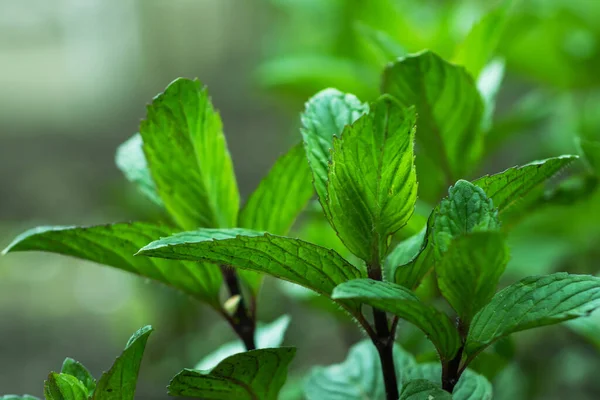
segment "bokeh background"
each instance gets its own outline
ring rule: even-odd
[[[248,195],[278,155],[299,139],[298,124],[303,102],[318,90],[332,85],[368,100],[377,96],[380,71],[390,55],[372,50],[373,33],[400,44],[396,56],[430,47],[448,59],[474,23],[497,3],[476,1],[340,0],[0,0],[0,248],[23,230],[38,225],[78,225],[158,218],[159,213],[122,176],[114,164],[115,148],[136,132],[147,103],[176,77],[199,77],[209,88],[216,106],[220,110],[242,193]],[[96,376],[109,367],[133,331],[148,323],[157,329],[149,341],[138,387],[138,399],[164,399],[166,382],[183,367],[190,367],[216,347],[235,338],[224,321],[204,307],[170,289],[114,269],[55,255],[23,253],[0,257],[0,393],[42,394],[43,379],[68,356],[83,362]],[[576,137],[600,139],[600,2],[593,0],[531,0],[518,2],[495,50],[506,73],[498,97],[491,134],[497,141],[479,175],[537,159],[566,153],[577,154]],[[575,202],[550,206],[519,224],[510,237],[512,256],[507,280],[558,270],[597,274],[600,269],[600,194],[590,188]],[[600,347],[597,340],[599,318],[586,332],[554,327],[519,335],[514,345],[518,355],[509,375],[499,375],[500,384],[519,386],[525,399],[600,399]],[[293,318],[284,343],[300,348],[293,365],[292,384],[313,365],[341,362],[349,346],[362,337],[354,325],[313,298],[300,300],[269,279],[260,297],[259,318],[268,322],[287,312]],[[586,168],[578,164],[562,174],[565,180]],[[570,187],[582,184],[574,179]]]

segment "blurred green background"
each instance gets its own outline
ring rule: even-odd
[[[298,118],[303,102],[316,91],[329,86],[355,93],[365,101],[376,97],[382,66],[399,55],[428,48],[451,60],[474,23],[500,3],[475,1],[341,0],[18,0],[0,0],[0,248],[24,229],[39,225],[75,225],[158,218],[158,212],[128,184],[114,165],[114,149],[136,131],[149,100],[177,76],[198,77],[208,86],[216,107],[220,110],[242,193],[248,195],[278,155],[299,139]],[[170,289],[117,270],[60,256],[37,253],[0,257],[0,393],[42,394],[43,379],[68,356],[83,362],[96,376],[109,367],[131,333],[146,323],[157,328],[149,342],[138,386],[139,399],[163,399],[167,381],[183,367],[190,367],[216,347],[235,338],[224,321],[210,311]],[[472,178],[540,158],[578,152],[576,137],[600,140],[600,2],[596,0],[529,0],[516,3],[496,40],[488,43],[504,76],[489,134],[494,138],[487,161]],[[554,270],[598,274],[600,267],[600,194],[595,186],[573,205],[552,204],[519,223],[510,238],[512,256],[507,281]],[[516,360],[494,383],[520,388],[522,396],[505,394],[505,399],[600,399],[600,353],[589,338],[560,326],[516,336]],[[287,312],[293,318],[284,343],[300,348],[293,364],[292,384],[312,365],[340,362],[349,346],[361,338],[357,327],[311,298],[302,302],[268,279],[259,300],[259,319],[268,322]],[[415,351],[424,338],[407,330],[403,344]],[[563,179],[586,170],[582,162],[563,173]],[[421,197],[434,204],[441,194],[432,192]],[[587,336],[600,335],[597,317]]]

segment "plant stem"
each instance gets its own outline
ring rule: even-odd
[[[240,296],[240,300],[233,315],[224,314],[233,329],[243,342],[247,350],[252,350],[256,349],[255,336],[256,325],[255,320],[247,308],[240,286],[238,278],[235,272],[232,268],[222,264],[221,269],[223,276],[231,297],[238,295]]]
[[[373,316],[375,328],[375,335],[370,337],[378,351],[382,368],[387,400],[398,400],[399,396],[397,380],[395,372],[394,360],[393,356],[394,338],[390,331],[386,313],[376,308],[373,308]],[[381,265],[376,265],[368,267],[368,274],[371,279],[382,281]]]
[[[450,393],[452,393],[463,371],[460,367],[461,360],[463,355],[464,345],[460,347],[460,348],[454,358],[447,362],[443,363],[442,368],[442,389]]]

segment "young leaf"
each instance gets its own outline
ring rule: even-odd
[[[143,145],[141,134],[137,133],[118,147],[115,157],[115,163],[129,181],[135,184],[144,195],[158,206],[165,207],[157,191],[156,186],[149,171],[145,155],[144,156]]]
[[[399,400],[452,400],[453,396],[439,387],[439,386],[428,380],[418,379],[416,380],[412,380],[405,384]]]
[[[162,94],[158,95],[147,109],[147,116],[140,126],[140,133],[143,139],[143,146],[153,179],[166,208],[183,229],[195,229],[199,227],[226,228],[236,226],[239,203],[239,194],[231,160],[223,133],[220,116],[214,109],[206,90],[199,81],[179,78],[170,84]]]
[[[498,213],[491,199],[488,198],[483,190],[467,181],[459,180],[454,186],[450,187],[448,197],[443,199],[430,215],[427,226],[427,231],[419,253],[411,262],[396,268],[395,282],[409,288],[415,288],[435,264],[439,262],[453,239],[466,234],[477,231],[495,230],[499,229]]]
[[[249,351],[231,356],[221,362],[209,372],[186,369],[175,376],[168,387],[169,395],[176,396],[194,397],[213,400],[222,399],[227,400],[231,399],[248,400],[276,400],[279,392],[286,379],[288,366],[295,354],[295,348],[270,348]]]
[[[94,393],[93,400],[133,400],[135,395],[135,391],[141,362],[147,341],[149,336],[153,330],[151,326],[145,326],[136,332],[129,340],[123,352],[116,360],[110,369],[102,375],[98,382]]]
[[[417,142],[422,148],[425,156],[436,164],[440,173],[446,177],[446,182],[453,182],[456,178],[468,175],[472,168],[479,159],[483,148],[483,137],[481,127],[483,111],[483,103],[474,81],[464,68],[448,63],[434,53],[426,51],[400,59],[386,68],[383,78],[382,92],[392,94],[401,104],[407,107],[415,105],[419,116],[418,133],[416,137]]]
[[[67,374],[63,374],[51,373],[45,382],[44,389],[44,393],[46,400],[88,400],[88,392],[84,385],[76,378]]]
[[[477,78],[484,67],[490,60],[493,56],[497,48],[509,17],[510,8],[512,7],[513,0],[504,0],[502,5],[483,16],[480,21],[474,24],[464,41],[458,47],[454,60],[458,64],[463,65],[466,69],[473,77]]]
[[[484,176],[472,182],[484,190],[488,197],[492,199],[500,214],[504,212],[520,200],[575,160],[578,156],[565,155],[534,162],[518,167],[514,167],[497,174]]]
[[[348,281],[336,287],[332,295],[332,299],[352,299],[376,308],[396,315],[413,324],[423,331],[436,347],[442,360],[452,359],[460,347],[460,337],[452,321],[443,313],[430,306],[423,303],[407,288],[390,282],[384,282],[366,279]]]
[[[306,159],[306,155],[302,144],[298,144],[283,156],[279,158],[268,174],[261,182],[257,188],[251,195],[239,215],[239,227],[271,232],[275,234],[283,235],[287,234],[296,218],[309,201],[313,194],[312,175]]]
[[[256,344],[259,349],[279,347],[283,341],[284,336],[291,319],[288,315],[283,315],[271,323],[258,326],[255,333],[255,338]],[[236,354],[245,352],[246,350],[241,340],[236,340],[228,343],[220,347],[202,359],[194,368],[197,370],[208,370],[214,368],[219,362],[228,357]]]
[[[405,265],[412,261],[419,253],[423,244],[427,230],[425,226],[420,232],[402,241],[390,252],[386,258],[384,266],[384,276],[386,280],[391,281],[395,280],[396,271],[399,266]]]
[[[88,227],[38,227],[20,234],[2,253],[20,251],[43,251],[72,256],[114,267],[152,279],[174,287],[216,308],[220,308],[218,296],[222,280],[220,269],[212,264],[171,261],[133,257],[134,253],[151,240],[172,234],[175,230],[168,227],[145,223],[136,222]]]
[[[440,291],[457,313],[463,323],[467,326],[477,311],[487,304],[494,294],[500,277],[504,271],[509,257],[509,253],[502,234],[498,232],[476,232],[459,237],[452,242],[449,249],[441,261],[436,267],[437,280]]]
[[[557,273],[549,275],[528,277],[498,292],[487,305],[476,314],[472,322],[465,347],[466,354],[472,357],[489,345],[502,337],[515,332],[556,323],[588,315],[595,309],[600,307],[600,278],[587,275],[570,275],[566,273]]]
[[[86,388],[89,395],[92,395],[95,389],[96,385],[96,381],[89,371],[80,363],[75,360],[70,358],[66,358],[63,363],[61,373],[64,374],[70,375],[78,379]]]
[[[389,97],[382,97],[371,107],[371,111],[361,117],[353,124],[345,128],[341,138],[334,138],[331,164],[329,170],[327,186],[326,213],[343,242],[355,255],[369,263],[379,263],[387,253],[388,237],[405,225],[413,213],[417,195],[417,186],[413,147],[416,117],[414,108],[404,109]]]
[[[330,151],[333,146],[333,137],[341,134],[345,126],[354,122],[363,114],[368,112],[368,105],[361,103],[359,99],[352,95],[343,93],[335,89],[326,89],[313,96],[306,104],[305,110],[301,116],[302,126],[301,130],[304,146],[313,177],[314,186],[321,204],[325,204],[326,196],[326,188],[328,176],[328,168],[330,160]]]
[[[137,255],[194,261],[205,261],[237,267],[274,276],[308,288],[328,297],[337,285],[348,280],[366,277],[363,273],[335,252],[301,240],[265,234],[259,232],[240,229],[203,229],[195,231],[178,234],[152,242],[140,250]],[[353,310],[358,310],[358,302],[343,302]]]

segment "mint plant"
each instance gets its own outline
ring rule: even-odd
[[[81,363],[70,358],[65,359],[60,372],[51,372],[44,384],[44,395],[47,400],[110,400],[114,399],[133,400],[135,396],[135,392],[140,366],[147,341],[153,330],[151,326],[146,326],[134,333],[127,343],[125,349],[107,372],[103,373],[98,382]],[[6,395],[0,396],[0,400],[38,400],[35,396],[28,396]]]
[[[313,369],[304,383],[304,397],[312,399],[417,399],[421,398],[492,399],[492,385],[485,377],[468,368],[490,346],[516,332],[586,316],[600,306],[600,277],[559,273],[527,277],[497,292],[510,256],[506,238],[513,224],[532,210],[574,194],[571,190],[544,192],[544,184],[578,158],[567,154],[509,169],[500,173],[471,179],[484,156],[494,91],[481,91],[469,70],[448,62],[433,52],[425,51],[396,60],[384,69],[381,95],[373,102],[363,102],[355,95],[328,88],[309,99],[301,118],[301,142],[280,158],[242,207],[220,119],[199,81],[177,79],[152,102],[138,134],[122,145],[117,153],[117,164],[148,198],[171,215],[171,224],[139,222],[87,227],[40,227],[21,234],[4,252],[39,250],[74,256],[132,272],[176,288],[210,306],[228,322],[245,346],[227,345],[192,369],[183,369],[169,384],[170,395],[214,399],[277,399],[296,349],[278,346],[289,321],[288,316],[257,329],[257,295],[265,274],[308,288],[334,303],[356,322],[368,338],[352,348],[345,363]],[[121,398],[133,398],[132,386],[113,388],[110,376],[92,388],[93,379],[77,364],[69,364],[72,371],[50,376],[46,397],[93,398],[121,390]],[[286,234],[315,192],[323,215],[344,246],[344,253]],[[436,350],[436,362],[419,362],[397,344],[397,329],[402,320],[423,331]],[[418,196],[423,194],[431,205],[426,220],[414,214]],[[580,142],[591,168],[597,167],[596,145]],[[114,374],[129,375],[135,370],[117,366]],[[473,60],[477,72],[482,68],[482,60]],[[124,355],[123,362],[140,363]]]

